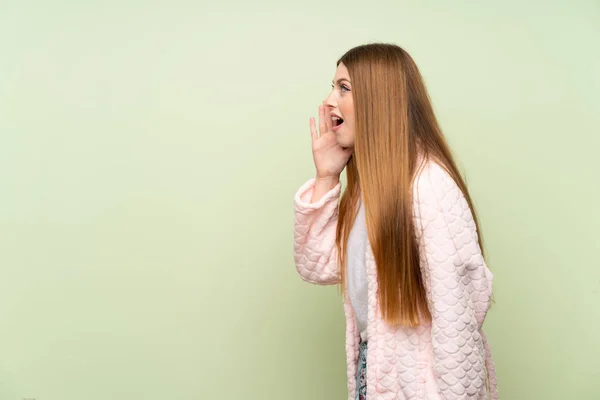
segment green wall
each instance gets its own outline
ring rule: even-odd
[[[497,363],[503,400],[600,399],[600,238],[599,140],[600,108],[600,3],[594,1],[419,2],[399,1],[326,2],[311,0],[293,3],[165,1],[0,1],[0,400],[41,400],[342,399],[345,395],[344,323],[341,300],[335,288],[314,287],[299,280],[292,259],[293,194],[313,173],[308,120],[328,92],[337,58],[350,47],[375,40],[404,45],[420,66],[440,120],[466,175],[481,218],[498,301],[485,324]]]

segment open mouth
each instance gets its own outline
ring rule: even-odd
[[[344,121],[342,118],[337,117],[333,116],[335,117],[332,117],[332,123],[333,123],[332,127],[333,131],[335,131],[342,125]]]

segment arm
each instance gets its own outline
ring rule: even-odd
[[[297,192],[294,199],[295,212],[294,217],[294,257],[297,270],[303,280],[311,283],[325,285],[333,285],[341,282],[340,273],[337,260],[337,251],[335,243],[338,211],[338,204],[341,188],[341,182],[335,182],[335,186],[326,191],[321,183],[312,178],[303,185]],[[312,198],[317,201],[310,202]]]
[[[414,207],[416,218],[417,235],[420,245],[421,267],[432,317],[431,335],[433,351],[433,369],[436,382],[441,398],[445,400],[478,399],[485,385],[485,356],[476,303],[485,296],[478,282],[472,283],[471,278],[477,275],[483,259],[478,243],[471,212],[463,195],[458,186],[446,172],[436,165],[426,169],[416,182]]]

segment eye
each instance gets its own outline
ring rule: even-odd
[[[345,92],[343,91],[348,92],[350,91],[350,88],[347,86],[343,84],[340,87],[340,91]],[[331,84],[332,91],[334,88],[335,90],[335,85],[333,84]]]

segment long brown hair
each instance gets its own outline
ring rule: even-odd
[[[419,167],[417,160],[434,160],[448,172],[462,191],[472,211],[478,232],[479,226],[471,198],[435,116],[423,79],[414,61],[406,51],[397,45],[376,43],[363,45],[350,49],[336,62],[345,64],[350,76],[355,112],[355,135],[354,152],[346,167],[347,186],[340,203],[336,237],[342,281],[341,288],[345,295],[346,263],[346,244],[358,211],[361,194],[364,202],[368,236],[376,264],[382,318],[391,325],[417,326],[424,320],[431,320],[431,313],[428,307],[413,219],[413,183]],[[480,243],[483,252],[482,236],[479,232]]]

